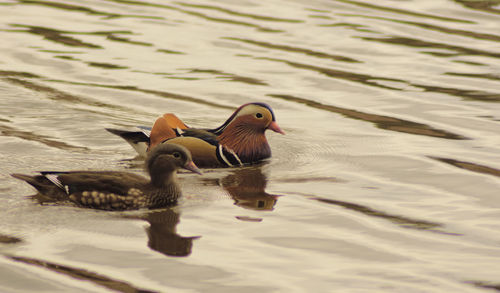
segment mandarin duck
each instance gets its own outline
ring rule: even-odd
[[[106,128],[106,130],[123,138],[142,156],[157,145],[162,143],[183,145],[191,151],[194,162],[201,167],[226,167],[241,166],[258,162],[271,157],[271,150],[264,132],[268,129],[281,134],[285,134],[278,125],[271,107],[264,103],[249,103],[241,106],[219,127],[212,129],[204,129],[190,128],[172,113],[165,114],[156,120],[149,135],[141,131],[126,131]]]
[[[150,180],[136,174],[116,171],[81,171],[59,172],[40,172],[40,175],[31,176],[22,174],[10,174],[14,177],[25,181],[37,189],[40,194],[55,200],[67,200],[83,207],[106,210],[131,210],[143,208],[160,208],[173,205],[181,195],[181,190],[177,182],[176,172],[180,167],[201,175],[201,172],[193,162],[189,151],[180,145],[170,144],[165,144],[156,147],[149,153],[145,163],[148,172],[150,176]]]

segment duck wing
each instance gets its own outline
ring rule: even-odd
[[[200,139],[214,146],[218,146],[219,144],[217,139],[217,135],[207,130],[202,129],[188,128],[189,129],[181,130],[179,132],[179,136],[186,137],[191,137],[195,138]]]
[[[69,172],[40,172],[56,185],[67,190],[68,194],[71,194],[77,192],[90,191],[107,192],[119,195],[126,195],[130,188],[137,188],[148,183],[147,179],[141,176],[131,173],[112,171],[73,171]]]
[[[94,172],[90,171],[74,171],[70,172],[44,172],[41,174],[59,187],[65,190],[69,199],[79,205],[92,208],[111,210],[136,209],[145,206],[147,199],[143,192],[144,187],[150,182],[146,178],[132,173],[109,171]]]

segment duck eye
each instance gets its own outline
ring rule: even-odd
[[[176,152],[172,154],[174,155],[173,156],[176,158],[180,158],[181,155],[177,152]]]
[[[264,116],[260,113],[257,113],[255,114],[256,118],[260,118],[259,119],[263,117]]]

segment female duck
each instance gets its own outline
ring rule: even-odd
[[[145,155],[148,150],[159,144],[177,144],[185,146],[192,154],[193,160],[199,167],[230,167],[256,163],[271,156],[271,150],[264,132],[269,129],[280,134],[285,134],[276,122],[275,116],[270,106],[263,103],[249,103],[241,106],[230,116],[225,123],[215,129],[203,129],[189,128],[178,118],[174,114],[168,113],[157,119],[152,129],[149,137],[143,132],[134,132],[111,129],[107,130],[122,137],[133,146],[140,155]]]
[[[164,144],[153,149],[148,155],[146,162],[146,168],[150,176],[150,180],[132,173],[113,171],[83,171],[61,172],[40,172],[41,175],[32,176],[20,174],[12,174],[12,176],[25,181],[37,189],[39,193],[55,200],[68,200],[80,206],[97,209],[108,210],[130,210],[144,208],[160,208],[173,205],[182,194],[176,178],[176,169],[183,168],[201,175],[201,172],[192,161],[190,153],[186,148],[173,144]]]

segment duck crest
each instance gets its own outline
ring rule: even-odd
[[[210,130],[209,131],[217,135],[221,135],[225,130],[237,117],[240,113],[242,109],[250,105],[260,106],[261,107],[265,108],[270,112],[272,119],[272,121],[275,121],[275,116],[273,111],[270,106],[265,103],[258,102],[254,102],[252,103],[248,103],[241,106],[219,127],[214,129]]]

